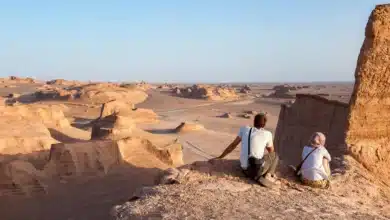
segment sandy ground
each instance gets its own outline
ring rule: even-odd
[[[152,89],[148,91],[150,98],[136,107],[153,109],[160,117],[160,122],[156,124],[150,124],[140,125],[140,127],[150,132],[177,137],[183,145],[185,163],[191,163],[195,161],[203,161],[219,155],[223,150],[235,137],[240,127],[244,125],[251,125],[253,119],[247,119],[239,116],[247,111],[267,112],[270,117],[266,128],[274,132],[277,123],[280,105],[289,100],[262,97],[261,95],[269,93],[275,84],[259,84],[251,85],[252,95],[236,101],[222,101],[218,102],[175,97],[166,90]],[[159,171],[152,167],[142,168],[128,164],[128,166],[116,169],[106,176],[84,179],[62,184],[58,189],[46,195],[27,199],[20,196],[16,196],[0,198],[0,212],[3,219],[108,219],[110,208],[127,200],[132,193],[137,187],[154,184],[154,179],[150,177]],[[353,83],[327,83],[329,84],[313,85],[311,89],[304,90],[301,92],[314,94],[321,93],[326,93],[339,100],[348,101],[352,89]],[[70,109],[65,115],[72,121],[77,122],[96,118],[99,114],[99,106],[89,106],[74,102],[61,102]],[[191,122],[196,122],[205,126],[204,130],[180,134],[169,132],[184,121]],[[0,95],[4,96],[10,93],[26,94],[35,90],[36,85],[15,85],[15,87],[7,88],[0,88]],[[227,158],[238,159],[239,149],[237,149]],[[230,113],[233,118],[224,118],[218,117],[224,113]]]

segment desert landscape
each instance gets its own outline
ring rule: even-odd
[[[138,219],[390,219],[390,135],[389,107],[390,63],[390,5],[378,5],[372,13],[367,24],[364,43],[358,56],[354,82],[298,83],[254,83],[202,84],[130,82],[116,83],[56,79],[45,81],[38,79],[11,76],[0,79],[0,219],[56,219],[60,220],[97,219],[115,219],[119,220]],[[278,184],[272,189],[263,187],[245,178],[239,168],[239,147],[223,160],[209,161],[221,153],[236,136],[241,126],[252,125],[254,115],[262,112],[268,115],[267,129],[274,133],[274,143],[281,160],[277,170]],[[327,137],[327,148],[331,155],[332,183],[330,190],[316,189],[301,185],[287,166],[299,163],[302,149],[312,133],[317,131],[325,133]]]

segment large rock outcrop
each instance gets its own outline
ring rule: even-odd
[[[233,100],[239,98],[234,88],[220,86],[202,85],[192,85],[194,86],[183,88],[175,88],[172,92],[177,95],[182,97],[189,98],[199,99],[214,100],[216,101],[221,100]]]
[[[43,124],[38,122],[24,121],[4,120],[0,120],[0,126],[7,129],[0,129],[0,163],[8,161],[17,157],[32,159],[41,158],[40,152],[50,149],[51,144],[58,142],[51,137],[49,130]]]
[[[101,117],[105,117],[114,114],[120,116],[124,116],[132,118],[136,123],[153,123],[158,122],[158,116],[152,109],[135,108],[133,103],[130,102],[125,100],[113,100],[102,105],[101,113]]]
[[[371,14],[366,27],[365,34],[365,39],[360,52],[355,73],[355,84],[350,103],[350,109],[346,139],[352,154],[368,169],[375,173],[381,178],[386,181],[390,181],[390,89],[390,51],[390,4],[377,6]]]
[[[99,175],[99,173],[107,174],[112,167],[121,163],[121,159],[117,142],[109,140],[93,140],[95,141],[90,141],[70,143],[63,143],[53,144],[50,150],[50,161],[45,167],[45,171],[47,175],[53,177],[57,176],[62,178],[67,177],[73,177],[91,175]]]
[[[136,166],[137,160],[142,160],[147,161],[148,159],[143,157],[149,155],[153,155],[162,161],[165,165],[175,166],[183,164],[183,160],[182,145],[177,140],[167,136],[150,133],[136,127],[134,122],[131,117],[119,116],[114,114],[97,120],[92,127],[91,140],[114,140],[118,141],[120,150],[123,160],[124,160]],[[136,152],[142,152],[139,154],[133,152],[138,149]]]
[[[137,104],[145,101],[148,96],[143,90],[137,87],[131,88],[126,87],[122,87],[116,84],[112,83],[95,83],[82,85],[78,84],[64,88],[56,87],[55,84],[57,82],[50,82],[51,84],[40,87],[34,94],[37,100],[46,100],[50,99],[55,100],[63,100],[80,99],[86,102],[96,104],[101,104],[115,100],[122,100],[133,104]]]
[[[117,140],[131,136],[132,132],[135,127],[135,121],[131,118],[114,114],[99,118],[93,122],[91,135],[91,139],[108,139]]]
[[[14,76],[10,76],[7,78],[0,78],[0,82],[3,83],[36,83],[36,80],[30,77],[25,78]]]
[[[0,130],[0,154],[2,154],[4,158],[8,158],[8,155],[15,155],[26,156],[33,155],[38,152],[48,150],[52,144],[57,142],[59,142],[52,138],[51,134],[48,128],[54,128],[61,129],[70,127],[69,121],[65,117],[61,106],[53,105],[54,106],[34,105],[19,105],[21,106],[7,107],[9,106],[0,107],[0,126],[4,128]]]
[[[307,143],[312,133],[319,131],[324,133],[327,137],[327,148],[333,156],[342,156],[345,152],[345,135],[344,133],[347,120],[348,110],[348,104],[337,101],[331,100],[315,95],[297,94],[296,101],[291,105],[282,104],[276,130],[274,143],[280,155],[282,160],[295,164],[299,163],[302,150]]]
[[[30,105],[21,105],[10,107],[8,106],[0,107],[0,126],[4,128],[0,130],[0,151],[1,157],[0,162],[4,162],[17,157],[35,161],[35,158],[47,159],[48,155],[48,149],[50,149],[51,144],[73,137],[79,139],[89,139],[85,137],[89,132],[72,127],[62,111],[66,107],[61,105],[47,105],[34,104]]]
[[[298,88],[294,86],[286,85],[278,85],[273,87],[274,92],[273,92],[266,97],[277,98],[283,98],[288,99],[295,98],[295,95],[293,91],[299,90],[298,89]]]
[[[49,85],[55,85],[66,86],[70,86],[81,85],[82,83],[78,81],[73,80],[57,79],[52,79],[54,80],[47,81],[46,84]]]
[[[2,107],[0,112],[0,116],[4,119],[15,120],[15,121],[19,120],[24,120],[29,122],[33,121],[34,122],[40,122],[44,124],[49,127],[66,127],[71,126],[69,122],[65,117],[63,112],[64,106],[62,105],[50,105],[34,104],[32,105],[21,105],[10,107]]]
[[[283,105],[281,109],[275,136],[275,144],[283,159],[296,163],[300,160],[301,147],[305,145],[311,133],[317,131],[324,132],[327,137],[327,147],[333,156],[342,156],[347,148],[352,155],[369,170],[387,183],[390,179],[390,121],[388,117],[390,110],[390,71],[388,67],[390,63],[390,21],[390,5],[378,5],[370,16],[366,29],[366,37],[360,52],[355,73],[355,86],[349,105],[340,102],[327,100],[318,96],[308,95],[297,95],[297,99],[291,107]]]
[[[34,94],[34,97],[38,100],[72,100],[80,97],[79,91],[75,90],[67,89],[51,86],[49,86],[53,84],[48,84],[50,85],[45,85],[41,87],[37,88],[37,90]]]

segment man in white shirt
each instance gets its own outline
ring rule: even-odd
[[[234,150],[241,141],[240,163],[244,173],[249,177],[261,183],[260,177],[265,177],[272,181],[274,176],[277,164],[279,159],[274,150],[272,133],[264,128],[266,124],[267,118],[265,114],[259,114],[254,117],[254,127],[244,126],[246,127],[241,127],[237,137],[235,139],[224,151],[217,159],[221,159],[223,158]],[[268,153],[264,154],[265,152],[265,148]]]

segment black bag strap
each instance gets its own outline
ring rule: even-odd
[[[250,148],[251,150],[250,145],[250,141],[252,129],[251,127],[248,135],[248,159],[250,156],[250,152],[251,154]]]
[[[315,148],[310,152],[309,153],[300,163],[297,167],[296,173],[298,173],[300,170],[302,166],[305,161],[317,148]]]

